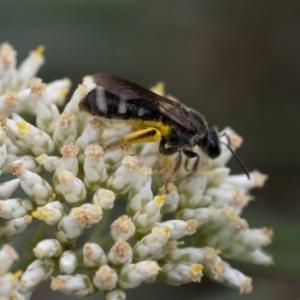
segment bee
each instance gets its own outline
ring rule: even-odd
[[[212,159],[217,158],[221,153],[220,143],[225,144],[236,157],[249,179],[249,172],[238,157],[235,155],[230,146],[220,141],[219,136],[215,127],[208,123],[203,116],[194,110],[180,103],[157,94],[132,82],[110,75],[101,73],[93,75],[93,80],[96,85],[79,103],[79,110],[87,112],[95,116],[113,120],[122,120],[128,122],[134,126],[137,130],[124,136],[120,142],[125,144],[129,144],[149,142],[159,142],[159,152],[164,155],[168,156],[178,153],[174,168],[167,180],[168,182],[180,166],[182,158],[182,153],[189,158],[196,158],[191,172],[195,172],[198,168],[200,158],[199,154],[191,150],[196,146],[200,147],[205,154]]]

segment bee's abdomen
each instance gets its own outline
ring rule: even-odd
[[[144,107],[142,99],[125,100],[120,99],[115,95],[107,91],[100,87],[98,87],[91,91],[81,102],[79,106],[84,110],[94,115],[103,117],[108,119],[135,120],[158,120],[160,116],[158,113]]]

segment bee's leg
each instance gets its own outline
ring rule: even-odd
[[[196,159],[191,171],[193,172],[191,173],[195,173],[197,170],[199,166],[200,158],[199,154],[196,153],[185,149],[184,148],[183,153],[189,158],[195,158],[196,156]],[[187,169],[187,162],[186,164],[186,171]]]
[[[136,143],[155,142],[161,140],[161,133],[158,129],[151,127],[145,129],[130,133],[124,136],[122,140],[123,143],[127,143],[129,144]]]
[[[181,164],[182,158],[182,153],[179,147],[169,147],[167,148],[165,147],[166,141],[164,137],[161,140],[159,147],[159,151],[164,155],[168,156],[176,153],[177,151],[178,153],[178,154],[176,158],[174,166],[167,176],[167,178],[165,183],[165,187],[167,194],[169,190],[168,188],[168,184],[171,180],[172,179],[174,174],[176,173],[179,168]]]
[[[121,139],[111,143],[107,146],[105,150],[115,147],[120,146],[125,146],[125,147],[134,143],[155,142],[159,141],[161,138],[161,133],[158,129],[154,128],[150,127],[152,128],[149,128],[133,132],[126,135]]]

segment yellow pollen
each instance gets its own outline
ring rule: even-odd
[[[41,218],[43,214],[43,212],[39,210],[35,210],[37,211],[34,211],[30,214],[35,218],[41,219]]]
[[[88,90],[86,86],[79,84],[77,90],[79,94],[83,97],[84,96],[88,93]]]
[[[36,157],[36,161],[41,165],[45,163],[48,159],[48,156],[45,154],[41,154],[43,155],[38,155],[40,156]]]
[[[162,206],[166,197],[166,196],[165,194],[161,194],[163,195],[156,196],[154,200],[157,205]]]
[[[19,130],[22,131],[29,131],[31,127],[31,125],[29,123],[25,122],[18,121],[16,124]]]
[[[153,92],[160,95],[164,95],[165,91],[164,92],[165,88],[165,84],[162,82],[158,82],[152,89]]]
[[[45,47],[43,45],[39,45],[35,50],[35,53],[39,54],[43,54],[44,50],[45,52]]]
[[[67,89],[63,89],[59,91],[59,96],[62,98],[66,96],[68,94],[69,90]]]
[[[203,267],[203,265],[199,264],[193,264],[190,268],[188,273],[190,278],[193,282],[200,282],[201,279],[203,275],[202,273]]]
[[[195,271],[198,272],[202,271],[204,267],[202,266],[204,265],[199,264],[195,264],[190,267]]]
[[[20,271],[16,271],[13,275],[14,278],[17,279],[21,277],[19,276],[21,276],[23,272],[19,270]]]
[[[75,175],[72,173],[66,170],[62,170],[59,174],[58,177],[59,181],[64,184],[67,183],[67,182],[75,179]]]

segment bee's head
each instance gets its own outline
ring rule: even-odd
[[[208,125],[208,129],[206,135],[200,140],[199,145],[203,152],[211,158],[213,159],[219,156],[221,152],[219,137],[215,129],[212,125]]]

